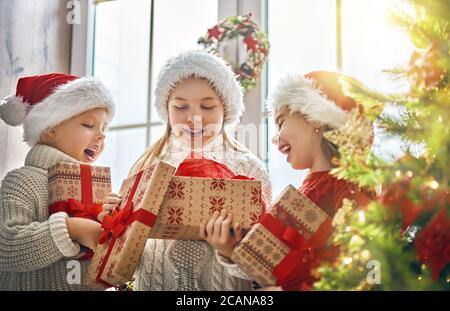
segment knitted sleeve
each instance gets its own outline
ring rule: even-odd
[[[19,169],[8,174],[3,181],[0,193],[0,270],[6,271],[25,272],[44,268],[56,262],[65,256],[70,257],[75,256],[79,251],[79,245],[70,239],[66,225],[66,213],[55,213],[47,221],[36,221],[39,208],[49,208],[45,206],[37,206],[39,202],[39,187],[35,187],[36,180],[24,173]]]

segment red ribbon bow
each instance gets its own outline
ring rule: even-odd
[[[152,226],[156,220],[156,216],[152,213],[143,209],[139,209],[133,213],[133,209],[132,196],[128,201],[126,206],[120,211],[115,210],[111,215],[105,216],[103,221],[102,226],[103,231],[100,238],[100,244],[104,244],[110,238],[116,239],[120,237],[125,231],[130,224],[137,220],[144,224],[148,226]]]
[[[268,212],[261,217],[260,223],[279,239],[292,249],[290,251],[273,270],[272,272],[277,279],[277,285],[281,285],[283,289],[287,290],[300,289],[304,281],[310,278],[310,271],[312,267],[316,262],[316,257],[313,248],[308,241],[303,238],[294,228],[285,225]]]
[[[60,201],[56,202],[49,207],[49,213],[52,214],[63,211],[67,213],[71,217],[80,217],[95,220],[93,221],[98,221],[97,218],[98,214],[102,211],[102,204],[92,203],[83,203],[75,199],[71,198],[64,201]]]

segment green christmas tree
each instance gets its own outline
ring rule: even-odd
[[[450,290],[450,282],[450,96],[449,92],[450,54],[450,0],[431,0],[425,1],[409,0],[415,11],[411,14],[401,13],[395,15],[396,22],[407,30],[415,48],[408,67],[389,71],[397,78],[406,79],[411,86],[409,92],[402,94],[381,94],[367,89],[354,81],[342,80],[346,93],[356,99],[362,106],[352,112],[352,116],[342,129],[330,133],[326,136],[340,146],[341,158],[336,161],[337,167],[332,171],[335,175],[372,190],[377,195],[346,200],[334,218],[335,232],[329,242],[340,247],[340,254],[335,262],[323,264],[316,270],[321,279],[314,284],[317,290]],[[370,139],[366,135],[374,121],[389,135],[400,137],[405,146],[405,155],[396,161],[386,162],[377,157],[370,149]],[[382,112],[386,104],[397,106],[400,116],[388,115]]]

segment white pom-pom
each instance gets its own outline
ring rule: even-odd
[[[22,124],[24,120],[27,113],[27,104],[23,102],[21,98],[14,95],[12,95],[3,99],[0,103],[0,117],[3,121],[12,126],[17,126]]]

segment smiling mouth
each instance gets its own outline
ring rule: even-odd
[[[204,131],[203,129],[194,131],[195,130],[185,129],[183,130],[185,134],[191,137],[194,137],[203,136]]]
[[[288,155],[291,149],[291,146],[287,144],[287,145],[280,146],[279,148],[278,148],[280,152],[286,155]]]

